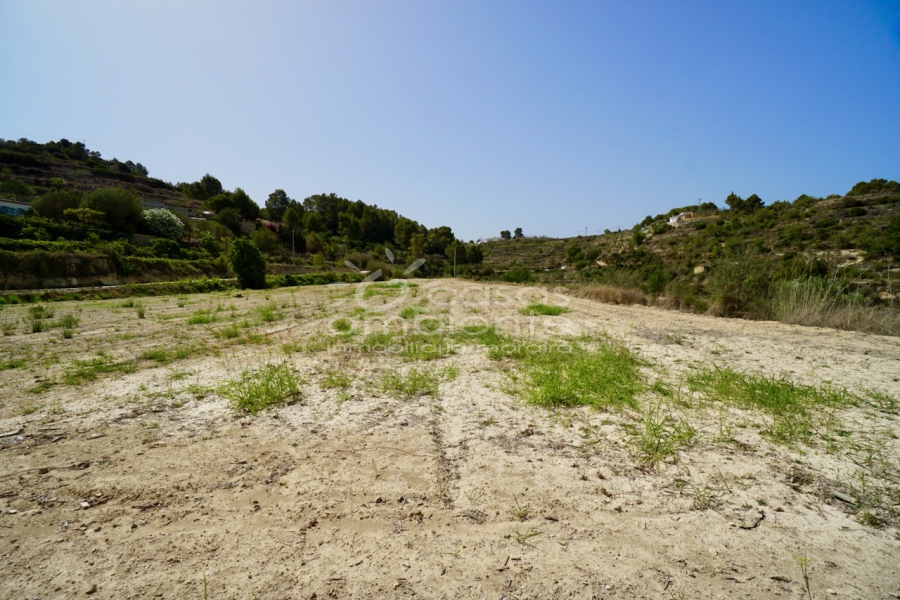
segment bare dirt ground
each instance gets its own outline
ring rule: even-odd
[[[139,300],[147,317],[121,300],[54,304],[51,322],[70,312],[80,320],[72,339],[63,339],[58,326],[36,334],[24,327],[28,306],[6,306],[0,319],[19,324],[0,343],[0,598],[94,598],[738,598],[807,597],[801,564],[805,556],[812,598],[900,598],[900,537],[896,524],[900,425],[890,400],[900,398],[900,344],[896,338],[758,322],[719,319],[640,307],[616,307],[550,293],[547,303],[567,305],[571,312],[558,316],[523,316],[518,311],[538,290],[442,280],[417,282],[416,291],[382,288],[357,296],[354,288],[317,287]],[[509,384],[515,362],[489,359],[486,347],[462,344],[453,354],[426,361],[324,346],[324,340],[357,341],[412,304],[447,326],[483,322],[534,341],[608,333],[639,353],[648,385],[641,406],[656,402],[648,384],[659,381],[677,391],[690,371],[718,365],[881,397],[881,409],[856,406],[831,415],[842,427],[838,442],[778,445],[761,434],[762,416],[749,411],[672,402],[664,408],[691,422],[698,432],[696,441],[656,467],[641,462],[625,431],[641,411],[602,411],[587,407],[551,410],[526,404]],[[242,373],[285,361],[302,381],[300,400],[251,415],[235,412],[220,387]],[[405,398],[380,385],[386,373],[414,369],[443,374],[437,393]],[[873,487],[882,491],[882,504],[862,508]],[[338,334],[340,315],[353,319],[349,334]]]

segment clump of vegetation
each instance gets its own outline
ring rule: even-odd
[[[217,311],[208,307],[207,309],[198,309],[194,314],[189,317],[187,322],[189,325],[204,324],[209,324],[215,322],[217,319]]]
[[[665,413],[660,404],[652,404],[644,410],[640,420],[635,423],[626,425],[628,440],[637,451],[643,464],[654,467],[676,456],[679,451],[692,445],[697,435],[696,429],[686,421]]]
[[[398,370],[389,370],[384,373],[381,380],[381,392],[405,399],[410,399],[423,396],[438,396],[440,382],[456,377],[455,368],[435,369],[413,367],[404,373]]]
[[[521,358],[521,374],[516,389],[531,403],[547,407],[587,405],[602,409],[619,409],[637,406],[637,395],[646,387],[639,368],[642,363],[636,354],[620,342],[605,337],[593,346],[578,343],[564,344],[524,344],[512,347],[507,355]]]
[[[241,287],[255,289],[263,289],[266,285],[266,261],[262,254],[253,242],[245,238],[238,238],[232,245],[229,251],[229,261]]]
[[[824,409],[844,407],[858,403],[859,399],[844,390],[826,386],[814,387],[796,384],[783,377],[769,377],[761,374],[740,372],[727,367],[714,367],[693,372],[686,377],[689,390],[699,393],[707,402],[722,402],[738,408],[762,411],[772,419],[770,425],[761,432],[774,441],[785,444],[810,443],[814,437],[820,412]]]
[[[260,369],[255,371],[245,370],[239,375],[220,388],[219,394],[230,400],[235,410],[252,414],[256,414],[271,406],[298,401],[301,397],[300,386],[303,382],[302,378],[298,377],[287,363],[283,362],[278,364],[267,364]]]
[[[71,339],[74,335],[74,331],[78,324],[78,319],[71,314],[66,314],[59,321],[59,325],[61,329],[61,334],[64,339]]]
[[[528,305],[527,307],[521,310],[521,314],[533,316],[536,315],[545,315],[554,316],[570,312],[568,308],[562,306],[548,305],[536,302]]]
[[[106,353],[101,350],[95,358],[87,361],[76,361],[70,369],[68,369],[64,375],[64,382],[69,385],[78,385],[85,382],[94,381],[102,374],[113,373],[117,372],[122,373],[130,373],[135,371],[137,367],[133,361],[126,361],[116,362]]]
[[[176,360],[184,359],[201,353],[205,350],[202,346],[194,345],[179,345],[172,349],[158,348],[146,351],[141,355],[141,359],[154,361],[163,364],[168,364]]]

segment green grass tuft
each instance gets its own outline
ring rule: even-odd
[[[383,374],[381,382],[381,389],[383,393],[406,399],[410,399],[423,396],[430,396],[434,397],[438,395],[440,382],[456,377],[457,372],[455,368],[449,367],[445,369],[433,369],[413,367],[405,373],[398,370],[388,370]]]
[[[287,363],[268,364],[256,371],[245,370],[238,376],[220,388],[220,394],[230,400],[235,410],[255,414],[270,406],[297,401],[301,396],[301,390],[302,378],[296,376]]]
[[[521,314],[532,316],[537,315],[556,316],[561,314],[571,312],[568,308],[560,306],[553,306],[540,303],[533,303],[521,310]]]
[[[578,344],[565,345],[543,344],[521,344],[506,353],[509,357],[522,359],[522,367],[519,391],[530,403],[546,407],[587,405],[602,409],[636,407],[636,396],[646,387],[639,369],[641,362],[637,355],[621,343],[608,339],[603,339],[594,348]]]

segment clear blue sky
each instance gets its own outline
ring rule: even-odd
[[[494,236],[502,229],[523,228],[526,234],[574,235],[576,231],[626,228],[648,215],[702,200],[722,204],[729,192],[760,195],[764,201],[845,192],[857,181],[880,177],[900,180],[900,1],[602,2],[455,0],[275,2],[60,2],[0,0],[0,138],[83,140],[105,157],[143,162],[152,175],[172,182],[196,180],[209,171],[230,188],[242,187],[260,204],[277,187],[297,199],[327,191],[390,208],[432,227],[447,224],[463,239]]]

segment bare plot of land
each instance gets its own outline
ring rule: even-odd
[[[900,344],[893,338],[775,324],[717,319],[646,308],[608,306],[533,289],[442,280],[416,282],[416,286],[323,287],[147,299],[52,304],[47,314],[28,306],[6,306],[0,313],[7,334],[0,339],[0,594],[3,598],[278,598],[377,597],[636,598],[798,598],[809,588],[814,597],[885,598],[900,591]]]

